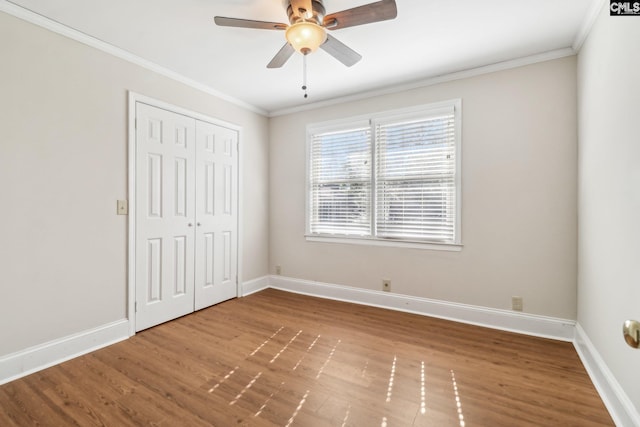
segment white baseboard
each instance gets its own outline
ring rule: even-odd
[[[4,356],[0,357],[0,385],[14,380],[79,356],[129,338],[129,323],[127,319],[123,319],[89,330],[75,334]]]
[[[243,282],[240,296],[246,296],[251,294],[265,289],[269,287],[269,276],[264,276],[244,282]]]
[[[502,330],[564,341],[573,342],[575,321],[483,307],[410,296],[384,292],[278,276],[269,276],[269,287],[282,290],[314,296],[418,314]]]
[[[123,319],[99,327],[35,346],[21,351],[0,357],[0,385],[28,375],[82,355],[88,353],[129,338],[130,334],[128,319]],[[245,296],[267,288],[269,284],[269,276],[264,276],[242,283],[241,296]]]
[[[615,378],[579,323],[575,326],[575,336],[574,345],[583,364],[613,419],[616,425],[622,427],[640,427],[640,414]]]

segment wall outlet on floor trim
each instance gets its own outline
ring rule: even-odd
[[[275,271],[277,275],[281,275],[282,273],[281,267],[280,265],[276,265],[275,267]]]
[[[389,279],[383,279],[382,282],[382,290],[386,292],[390,292],[391,290],[391,280]]]
[[[512,296],[512,310],[517,311],[523,311],[523,298],[519,296]]]

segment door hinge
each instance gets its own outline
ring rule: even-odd
[[[134,310],[137,314],[137,302],[135,302],[134,305],[135,309],[134,307]]]

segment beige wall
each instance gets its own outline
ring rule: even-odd
[[[102,52],[0,12],[0,121],[3,125],[0,140],[0,346],[0,356],[125,318],[127,293],[127,217],[115,215],[116,200],[127,198],[127,91],[131,90],[187,109],[242,126],[243,130],[242,150],[244,194],[242,277],[246,280],[266,275],[268,262],[268,119]]]
[[[605,7],[577,60],[578,86],[576,91],[576,58],[566,58],[389,95],[269,119],[0,12],[0,116],[3,129],[0,148],[0,356],[125,318],[127,287],[126,217],[115,215],[115,200],[127,197],[127,90],[133,91],[243,127],[243,280],[261,277],[281,265],[286,276],[379,290],[382,277],[392,279],[393,292],[497,308],[509,308],[511,295],[523,295],[526,312],[565,318],[576,317],[576,282],[578,283],[577,319],[632,402],[640,402],[640,373],[627,367],[636,365],[638,355],[621,340],[620,327],[625,318],[640,318],[640,273],[637,268],[640,201],[640,146],[636,122],[640,114],[640,57],[628,42],[640,39],[640,28],[633,19],[608,17]],[[454,252],[314,243],[304,241],[305,125],[310,123],[451,99],[463,99],[463,251]],[[578,159],[576,128],[580,135]],[[577,211],[581,216],[577,238]]]
[[[382,278],[391,278],[393,292],[409,295],[504,309],[510,308],[511,296],[523,296],[525,312],[572,319],[576,316],[577,149],[576,120],[576,58],[561,59],[389,95],[272,118],[270,132],[270,272],[275,273],[275,265],[281,265],[284,276],[379,290]],[[305,242],[305,126],[310,123],[446,100],[462,98],[462,238],[464,246],[462,252],[451,252],[310,242]]]
[[[579,55],[578,66],[579,144],[579,244],[578,321],[604,361],[635,406],[636,413],[640,413],[640,351],[631,349],[623,341],[621,332],[623,321],[629,318],[640,320],[640,130],[640,49],[640,21],[633,17],[609,17],[608,8],[604,7]]]

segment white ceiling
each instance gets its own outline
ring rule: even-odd
[[[15,4],[108,43],[267,112],[272,112],[302,105],[415,82],[445,74],[572,47],[595,0],[397,0],[398,17],[394,20],[337,30],[330,33],[363,56],[363,60],[349,69],[320,49],[308,57],[309,98],[305,101],[302,90],[302,58],[296,53],[281,69],[267,69],[266,65],[285,42],[284,32],[215,26],[212,19],[215,15],[288,23],[282,0],[32,0],[10,0]],[[372,2],[368,0],[323,0],[328,14]]]

